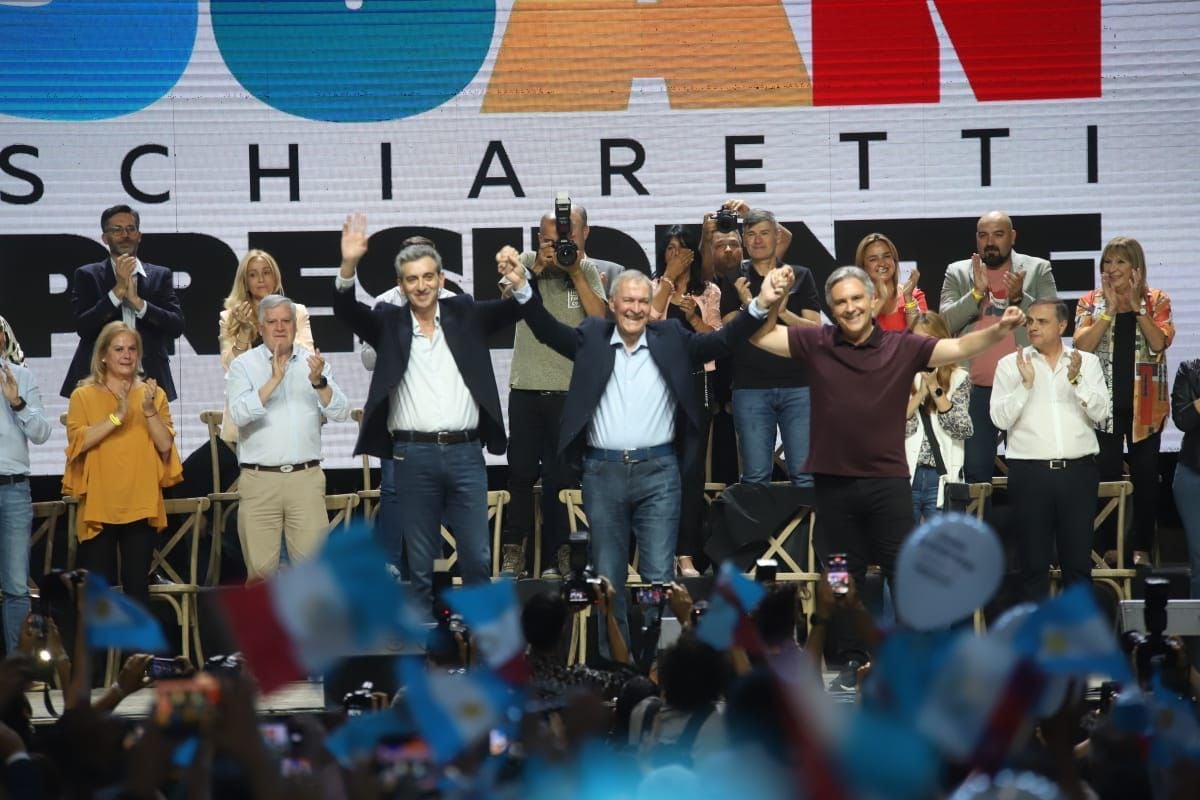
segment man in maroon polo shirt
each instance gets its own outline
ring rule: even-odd
[[[998,324],[955,339],[935,339],[905,332],[882,331],[873,322],[878,309],[872,280],[858,267],[848,266],[836,269],[825,283],[826,300],[836,325],[777,328],[758,339],[755,344],[778,355],[804,360],[809,370],[813,421],[809,456],[804,469],[814,475],[819,524],[816,551],[824,564],[830,552],[846,552],[850,573],[863,586],[867,564],[878,564],[890,580],[899,547],[912,526],[911,487],[904,443],[906,405],[914,377],[919,371],[966,360],[1003,340],[1012,330],[1024,324],[1025,314],[1016,306],[1009,307]]]

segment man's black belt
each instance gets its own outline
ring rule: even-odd
[[[317,467],[321,464],[319,460],[313,460],[304,463],[279,465],[277,466],[252,464],[244,463],[240,464],[240,468],[263,472],[282,473],[288,473]]]
[[[27,476],[22,474],[18,475],[0,475],[0,485],[9,485],[27,482]]]
[[[475,441],[479,439],[478,429],[469,429],[471,430],[430,432],[397,430],[391,433],[394,442],[427,443],[433,443],[441,445],[457,444]]]
[[[668,443],[650,447],[622,450],[612,450],[588,447],[585,454],[587,458],[604,461],[627,463],[637,463],[675,454],[674,444]]]
[[[567,391],[551,390],[516,389],[510,389],[510,392],[520,392],[539,395],[539,396],[550,397],[566,396]]]
[[[1095,461],[1093,455],[1083,456],[1083,457],[1068,459],[1051,459],[1047,460],[1027,459],[1009,459],[1021,463],[1033,466],[1039,466],[1051,470],[1062,470],[1083,463]]]

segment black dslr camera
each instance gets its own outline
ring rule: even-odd
[[[585,529],[570,534],[569,542],[571,571],[562,584],[561,595],[573,611],[579,611],[598,602],[602,588],[602,583],[589,562],[588,554],[589,534]]]
[[[578,256],[579,249],[577,244],[571,239],[571,201],[567,192],[557,192],[555,199],[555,215],[557,239],[555,243],[555,255],[557,264],[565,268],[574,264]]]
[[[1127,632],[1128,643],[1133,645],[1137,679],[1144,686],[1149,686],[1153,673],[1158,672],[1167,687],[1182,693],[1187,683],[1186,670],[1179,670],[1186,662],[1179,650],[1178,640],[1165,637],[1169,591],[1169,580],[1162,577],[1146,577],[1144,587],[1144,617],[1146,632],[1144,636],[1133,631]]]
[[[722,233],[727,233],[735,231],[741,223],[741,221],[733,210],[723,206],[717,210],[713,217],[715,221],[718,231]]]

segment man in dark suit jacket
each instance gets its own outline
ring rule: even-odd
[[[609,303],[614,319],[587,318],[575,329],[554,320],[527,284],[524,271],[513,258],[500,261],[501,272],[511,281],[524,318],[537,339],[576,363],[562,414],[559,449],[586,443],[583,461],[583,491],[595,568],[617,588],[612,610],[628,642],[625,595],[630,535],[635,535],[639,550],[639,575],[648,582],[671,582],[680,508],[679,448],[701,447],[703,414],[691,373],[708,361],[729,355],[731,349],[758,330],[769,309],[790,286],[793,272],[785,266],[767,276],[758,299],[719,331],[695,335],[674,319],[649,323],[651,283],[644,274],[630,269],[620,274],[610,289]]]
[[[111,258],[76,269],[71,288],[71,298],[80,340],[60,392],[63,397],[69,397],[81,380],[89,375],[94,346],[102,328],[111,321],[123,321],[138,332],[142,339],[142,368],[146,376],[156,380],[172,402],[177,396],[168,358],[168,342],[183,335],[184,317],[174,291],[172,271],[168,268],[142,262],[136,256],[141,237],[139,214],[126,205],[119,205],[106,209],[101,216],[102,240],[109,248]]]
[[[366,219],[355,214],[343,226],[341,267],[333,302],[334,314],[376,350],[377,356],[355,451],[393,460],[396,492],[404,495],[397,516],[414,588],[428,600],[431,594],[433,561],[441,554],[440,524],[444,520],[454,534],[463,583],[487,582],[491,572],[487,511],[487,476],[480,441],[494,454],[504,454],[507,443],[488,343],[491,333],[518,320],[518,305],[512,300],[477,302],[467,295],[438,299],[445,280],[440,257],[434,248],[424,245],[406,246],[395,258],[399,284],[409,302],[404,307],[382,302],[371,308],[355,300],[355,276],[358,263],[367,250]]]

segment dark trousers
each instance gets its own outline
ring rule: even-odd
[[[566,544],[568,531],[565,508],[558,500],[559,489],[579,486],[579,467],[558,456],[558,434],[566,393],[544,392],[513,389],[509,396],[509,424],[510,432],[508,452],[510,501],[506,509],[502,544],[518,544],[531,539],[534,525],[533,485],[541,476],[542,546],[544,566],[556,565],[555,554],[560,545]]]
[[[969,414],[973,428],[973,434],[964,442],[964,480],[968,483],[977,483],[990,482],[994,474],[997,451],[998,430],[993,423],[990,416],[990,399],[993,387],[972,384],[969,405]]]
[[[913,526],[911,485],[907,477],[881,478],[849,477],[816,474],[814,478],[817,509],[817,529],[816,552],[823,565],[827,564],[829,553],[846,553],[847,566],[860,590],[865,586],[866,567],[870,564],[879,565],[885,578],[893,577],[896,556],[901,545]]]
[[[1157,433],[1137,443],[1132,442],[1132,410],[1115,409],[1113,420],[1114,433],[1095,432],[1101,449],[1097,458],[1101,481],[1122,480],[1126,442],[1128,447],[1128,460],[1130,475],[1134,490],[1131,500],[1133,505],[1133,540],[1127,543],[1127,559],[1132,550],[1150,551],[1153,545],[1159,494],[1158,458],[1162,433]],[[1100,532],[1103,549],[1115,547],[1116,517],[1114,512],[1106,521]]]
[[[1049,569],[1056,553],[1064,584],[1090,580],[1094,514],[1100,473],[1095,458],[1085,457],[1068,461],[1063,469],[1050,469],[1051,462],[1008,458],[1009,475],[1008,490],[1017,536],[1016,544],[1022,599],[1037,602],[1049,595]]]
[[[736,432],[730,404],[726,403],[713,415],[711,428],[712,454],[712,480],[730,486],[738,482],[740,476]]]
[[[711,418],[708,408],[704,404],[698,443],[682,448],[686,456],[680,462],[681,492],[681,504],[676,554],[683,556],[703,556],[704,540],[704,525],[707,506],[703,492],[705,480],[705,463],[711,426],[709,422]],[[697,391],[703,402],[706,397],[705,373],[701,371],[693,375]]]
[[[146,519],[133,522],[121,524],[106,524],[97,536],[79,543],[77,556],[80,567],[101,575],[113,586],[120,585],[126,595],[147,606],[149,602],[149,571],[152,560],[156,534]]]

